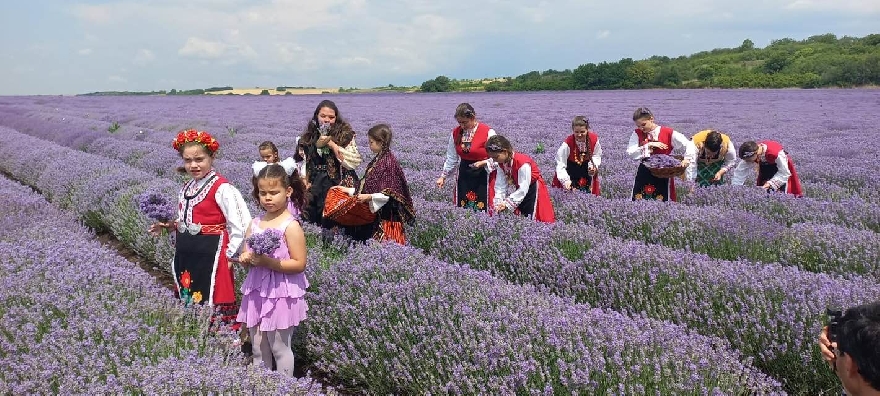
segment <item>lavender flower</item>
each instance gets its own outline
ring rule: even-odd
[[[161,222],[167,222],[176,216],[175,204],[164,195],[153,192],[141,194],[138,198],[138,204],[141,211],[148,218]]]
[[[283,233],[274,229],[267,229],[262,232],[252,234],[246,241],[248,248],[256,254],[268,256],[275,252],[280,246],[281,238],[283,238]]]
[[[681,160],[678,159],[669,155],[661,154],[654,154],[649,157],[643,162],[646,167],[651,168],[669,168],[681,166]]]

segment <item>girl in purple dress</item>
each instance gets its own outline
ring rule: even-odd
[[[236,319],[247,326],[253,346],[253,356],[255,364],[264,363],[266,367],[272,367],[273,357],[278,371],[289,376],[293,375],[294,357],[291,347],[293,329],[305,318],[308,309],[304,296],[309,284],[304,274],[307,258],[305,235],[298,218],[288,211],[288,201],[293,201],[299,210],[305,201],[303,181],[293,172],[288,173],[282,165],[269,164],[256,172],[253,182],[254,188],[253,194],[267,213],[252,221],[246,233],[248,241],[266,240],[265,235],[272,233],[280,236],[277,245],[269,245],[267,251],[256,253],[252,242],[245,245],[245,250],[241,255],[239,261],[250,268],[241,289],[243,299]],[[262,249],[267,249],[266,244],[261,244]]]

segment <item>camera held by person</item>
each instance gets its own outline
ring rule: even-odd
[[[824,359],[828,362],[839,378],[846,394],[856,396],[880,395],[880,302],[851,307],[844,312],[828,310],[828,314],[830,318],[829,324],[822,329],[819,338],[820,350]]]

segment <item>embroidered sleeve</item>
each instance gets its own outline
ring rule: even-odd
[[[454,137],[450,135],[447,146],[446,154],[446,158],[441,174],[442,177],[448,177],[449,174],[455,167],[459,163],[460,159],[456,150],[455,146]]]
[[[646,146],[639,146],[639,139],[637,133],[633,132],[631,135],[626,152],[629,157],[635,160],[640,160],[649,156],[650,156],[650,152]]]
[[[736,152],[737,152],[733,142],[728,140],[728,148],[726,154],[725,152],[725,157],[724,161],[723,168],[727,170],[728,172],[736,166],[737,159]]]
[[[531,168],[530,164],[523,164],[518,171],[518,185],[516,190],[508,196],[507,201],[509,207],[515,208],[523,201],[527,194],[531,183]]]
[[[740,161],[734,170],[732,181],[731,185],[744,185],[746,178],[750,175],[754,165],[746,161]]]
[[[497,206],[499,204],[504,203],[507,191],[507,176],[503,169],[499,169],[495,179],[494,186],[494,193],[493,206]]]
[[[598,138],[595,144],[592,159],[593,164],[597,169],[601,164],[602,149],[598,140]]]
[[[696,147],[692,141],[679,132],[673,130],[672,135],[673,146],[680,148],[684,148],[684,159],[690,162],[685,172],[687,180],[694,181],[696,176],[697,170],[696,151],[697,153]]]
[[[228,182],[218,187],[215,198],[227,221],[227,231],[229,234],[229,240],[226,253],[227,257],[233,257],[239,250],[242,244],[246,230],[252,220],[251,215],[239,191]]]
[[[565,187],[569,187],[571,182],[570,176],[567,172],[567,163],[568,157],[570,153],[570,147],[564,141],[557,150],[556,157],[556,176],[560,183]]]
[[[770,184],[776,189],[783,185],[787,183],[789,178],[792,175],[788,166],[788,159],[786,154],[784,151],[780,150],[777,156],[775,163],[777,166],[777,171],[775,175],[769,180]]]

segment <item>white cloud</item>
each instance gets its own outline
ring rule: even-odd
[[[116,83],[126,83],[127,81],[128,80],[123,77],[118,75],[112,75],[107,78],[107,79],[109,82]]]
[[[185,57],[191,57],[207,59],[218,58],[222,57],[226,51],[227,47],[226,43],[205,40],[197,37],[190,37],[183,46],[178,50],[178,54]]]
[[[823,0],[819,1],[815,0],[795,0],[787,4],[785,8],[793,10],[814,11],[843,11],[857,13],[863,13],[867,14],[880,13],[880,2],[873,0],[843,0],[827,1]]]
[[[90,48],[85,48],[77,51],[78,54],[84,56],[89,55],[94,51]]]
[[[139,49],[135,55],[133,62],[138,65],[144,65],[149,63],[155,59],[155,55],[151,50],[145,49]]]
[[[597,39],[604,39],[610,36],[611,34],[610,30],[602,30],[598,32],[596,36]]]
[[[113,11],[112,13],[113,6],[109,5],[100,5],[78,4],[73,7],[73,14],[80,19],[88,23],[104,24],[113,20]]]

